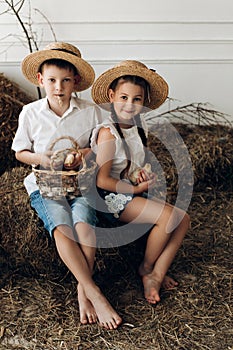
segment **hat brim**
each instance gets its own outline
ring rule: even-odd
[[[88,89],[93,83],[95,78],[95,74],[94,70],[90,64],[83,59],[74,55],[64,52],[56,50],[43,50],[37,51],[32,53],[25,57],[21,64],[21,68],[24,75],[30,82],[37,86],[39,85],[37,78],[37,74],[40,67],[43,62],[50,59],[59,59],[64,60],[69,62],[75,66],[79,74],[81,79],[78,83],[75,91],[82,91]]]
[[[99,105],[105,106],[109,101],[108,91],[111,84],[115,79],[125,76],[125,75],[138,76],[144,79],[149,83],[150,87],[150,101],[145,101],[145,106],[151,109],[155,109],[159,107],[163,103],[164,103],[168,95],[168,85],[164,79],[160,75],[153,71],[147,68],[143,68],[124,66],[118,66],[112,68],[101,74],[93,84],[91,93],[94,101],[96,103]]]

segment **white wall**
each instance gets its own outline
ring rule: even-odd
[[[71,42],[79,47],[84,58],[88,60],[94,67],[97,76],[106,69],[123,59],[137,59],[142,61],[150,67],[155,69],[168,81],[170,88],[170,97],[176,99],[178,105],[195,102],[210,103],[216,109],[228,114],[233,118],[233,101],[232,97],[233,85],[233,4],[232,0],[165,0],[161,1],[155,0],[120,0],[116,1],[96,0],[77,1],[73,0],[60,1],[56,0],[31,0],[31,7],[32,29],[36,34],[41,48],[54,39],[49,26],[41,15],[33,9],[39,9],[49,20],[58,40]],[[0,15],[0,71],[13,80],[20,84],[23,88],[36,94],[35,89],[25,81],[20,71],[20,61],[28,53],[28,49],[22,36],[22,32],[14,16],[5,15]],[[23,20],[27,21],[28,9],[27,1],[23,9],[25,16]],[[90,91],[83,92],[83,97],[90,98]],[[0,13],[4,10],[5,4],[0,2]]]

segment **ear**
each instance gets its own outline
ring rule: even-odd
[[[40,86],[41,87],[43,87],[43,77],[41,73],[39,71],[37,74],[37,79]]]
[[[115,92],[111,89],[109,89],[108,92],[109,99],[111,103],[115,101],[114,100]]]

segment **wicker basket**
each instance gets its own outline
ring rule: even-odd
[[[49,147],[49,151],[52,151],[54,147],[57,142],[63,139],[67,139],[71,141],[73,147],[55,151],[51,157],[50,169],[39,169],[39,167],[32,167],[32,171],[33,171],[36,177],[36,181],[40,191],[43,197],[55,200],[59,200],[64,199],[65,196],[68,199],[72,199],[78,196],[84,195],[88,191],[90,190],[94,182],[97,165],[94,161],[90,161],[88,165],[82,153],[79,149],[79,145],[72,137],[68,136],[63,136],[54,140]],[[54,170],[54,164],[57,157],[62,154],[66,154],[74,151],[81,154],[82,162],[82,167],[79,171],[71,170]]]

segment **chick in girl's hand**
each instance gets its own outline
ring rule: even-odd
[[[143,166],[145,167],[139,167],[134,170],[129,176],[129,179],[133,185],[137,185],[140,182],[139,179],[142,173],[143,173],[147,176],[146,177],[150,178],[150,174],[151,176],[153,173],[151,168],[151,164],[149,163],[147,163]]]

